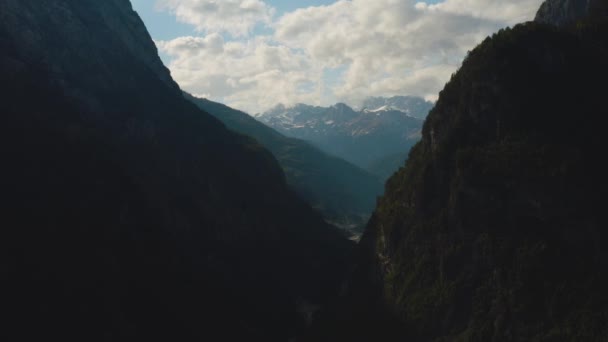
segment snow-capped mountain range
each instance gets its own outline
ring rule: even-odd
[[[355,109],[343,103],[339,103],[329,107],[323,107],[300,104],[290,107],[279,105],[264,113],[257,115],[257,119],[288,136],[307,140],[329,153],[335,155],[382,176],[386,177],[396,170],[405,159],[404,153],[419,140],[423,121],[434,104],[417,97],[400,96],[389,98],[374,97],[366,99],[360,108]],[[378,163],[388,165],[380,170],[373,170]],[[395,156],[396,161],[392,163],[385,161]]]
[[[359,109],[357,106],[355,109],[362,110],[366,112],[374,112],[397,111],[402,112],[409,116],[421,119],[425,119],[433,104],[423,99],[423,98],[411,96],[396,96],[391,98],[379,97],[370,97],[365,100]]]

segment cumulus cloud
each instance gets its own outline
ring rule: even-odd
[[[268,36],[226,41],[219,34],[211,33],[203,37],[184,37],[165,42],[158,42],[159,48],[173,58],[170,67],[175,78],[185,89],[254,113],[264,110],[278,103],[290,104],[300,102],[323,105],[338,101],[356,104],[368,96],[415,95],[434,100],[445,83],[460,64],[466,53],[487,36],[501,28],[532,19],[542,0],[512,0],[508,3],[496,0],[447,0],[434,4],[410,0],[340,0],[330,5],[304,8],[287,13],[271,22]],[[178,3],[206,3],[212,1],[162,0],[172,2],[176,9]],[[341,70],[329,79],[326,74],[328,70]]]
[[[227,103],[234,107],[249,110],[254,113],[280,103],[291,103],[300,102],[315,103],[320,94],[317,86],[320,82],[321,71],[313,65],[312,61],[303,53],[281,45],[273,44],[269,37],[257,37],[244,41],[224,41],[221,35],[216,33],[201,37],[183,37],[168,41],[156,41],[158,47],[173,59],[169,66],[173,76],[183,88],[194,94]]]
[[[263,1],[259,0],[158,0],[157,7],[162,10],[168,10],[172,12],[178,20],[184,23],[193,25],[199,32],[227,32],[235,36],[247,36],[259,22],[269,24],[274,14],[274,9]]]
[[[536,10],[539,8],[542,1],[518,0],[511,0],[507,1],[501,0],[446,0],[436,4],[427,5],[424,1],[416,4],[419,8],[434,11],[441,11],[450,13],[459,14],[492,20],[512,24],[528,20],[532,18],[531,14],[535,14]]]

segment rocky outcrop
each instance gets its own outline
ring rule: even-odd
[[[90,53],[79,57],[88,59],[89,63],[103,64],[102,55],[96,52],[120,44],[121,49],[129,52],[133,58],[156,74],[158,78],[177,91],[178,87],[171,77],[169,71],[159,59],[156,47],[141,20],[128,1],[122,0],[109,0],[90,6],[95,1],[87,0],[75,2],[56,0],[44,0],[26,3],[16,0],[7,0],[0,3],[0,17],[8,34],[14,38],[15,48],[30,56],[51,64],[50,67],[56,75],[70,71],[69,59],[63,58],[72,50],[80,50],[81,54]],[[61,36],[61,41],[52,41],[51,33],[55,34],[55,38]],[[103,25],[103,30],[91,30],[97,25]],[[48,32],[46,27],[52,27],[55,32]]]
[[[535,17],[535,21],[538,22],[561,26],[574,23],[591,15],[599,15],[604,16],[608,15],[608,1],[604,0],[547,0],[542,4]]]

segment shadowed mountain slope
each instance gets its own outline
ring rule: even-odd
[[[605,178],[608,170],[603,160],[606,110],[604,84],[608,76],[608,22],[592,16],[573,25],[560,27],[531,22],[501,31],[485,40],[471,52],[440,94],[438,102],[424,124],[422,141],[413,148],[405,167],[392,176],[362,239],[359,263],[350,286],[350,296],[342,298],[342,308],[326,314],[326,324],[318,326],[318,336],[310,340],[347,341],[605,341],[608,337],[608,227],[603,203],[608,194]]]
[[[382,300],[401,318],[403,326],[417,341],[504,341],[601,341],[607,337],[608,297],[606,291],[608,284],[607,226],[601,203],[607,194],[604,179],[607,170],[601,158],[604,149],[602,120],[606,113],[601,84],[608,76],[608,56],[605,43],[606,25],[592,25],[569,31],[563,31],[536,24],[527,24],[499,32],[472,51],[459,71],[446,86],[424,126],[422,142],[413,148],[406,166],[392,177],[362,240],[374,261],[373,272],[378,275]]]
[[[3,340],[29,341],[43,338],[84,341],[201,340],[212,337],[227,340],[246,338],[283,341],[301,331],[308,322],[302,308],[322,304],[338,290],[342,269],[351,245],[338,230],[328,225],[287,187],[283,173],[272,155],[252,139],[228,131],[221,122],[187,102],[163,65],[145,28],[127,0],[40,0],[36,1],[4,0],[0,2],[0,94],[2,168],[1,172],[3,212],[0,235],[3,294]]]
[[[193,97],[186,93],[187,98],[194,102],[198,107],[208,112],[223,122],[229,128],[237,132],[253,137],[274,155],[285,172],[287,183],[303,198],[320,211],[327,220],[342,227],[361,232],[376,204],[376,200],[382,191],[382,184],[378,178],[341,159],[328,155],[304,141],[287,137],[244,113],[218,103]]]

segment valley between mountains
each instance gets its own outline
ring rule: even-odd
[[[358,107],[340,103],[330,106],[280,105],[254,116],[184,91],[161,60],[155,42],[129,0],[0,0],[0,170],[2,209],[0,219],[1,341],[401,341],[428,342],[607,341],[608,333],[608,231],[604,206],[607,195],[604,130],[606,84],[608,73],[608,3],[604,0],[546,0],[540,7],[534,20],[503,29],[478,42],[432,103],[414,96],[368,97]],[[262,2],[246,1],[239,4],[252,13]],[[198,1],[204,9],[227,4]]]

